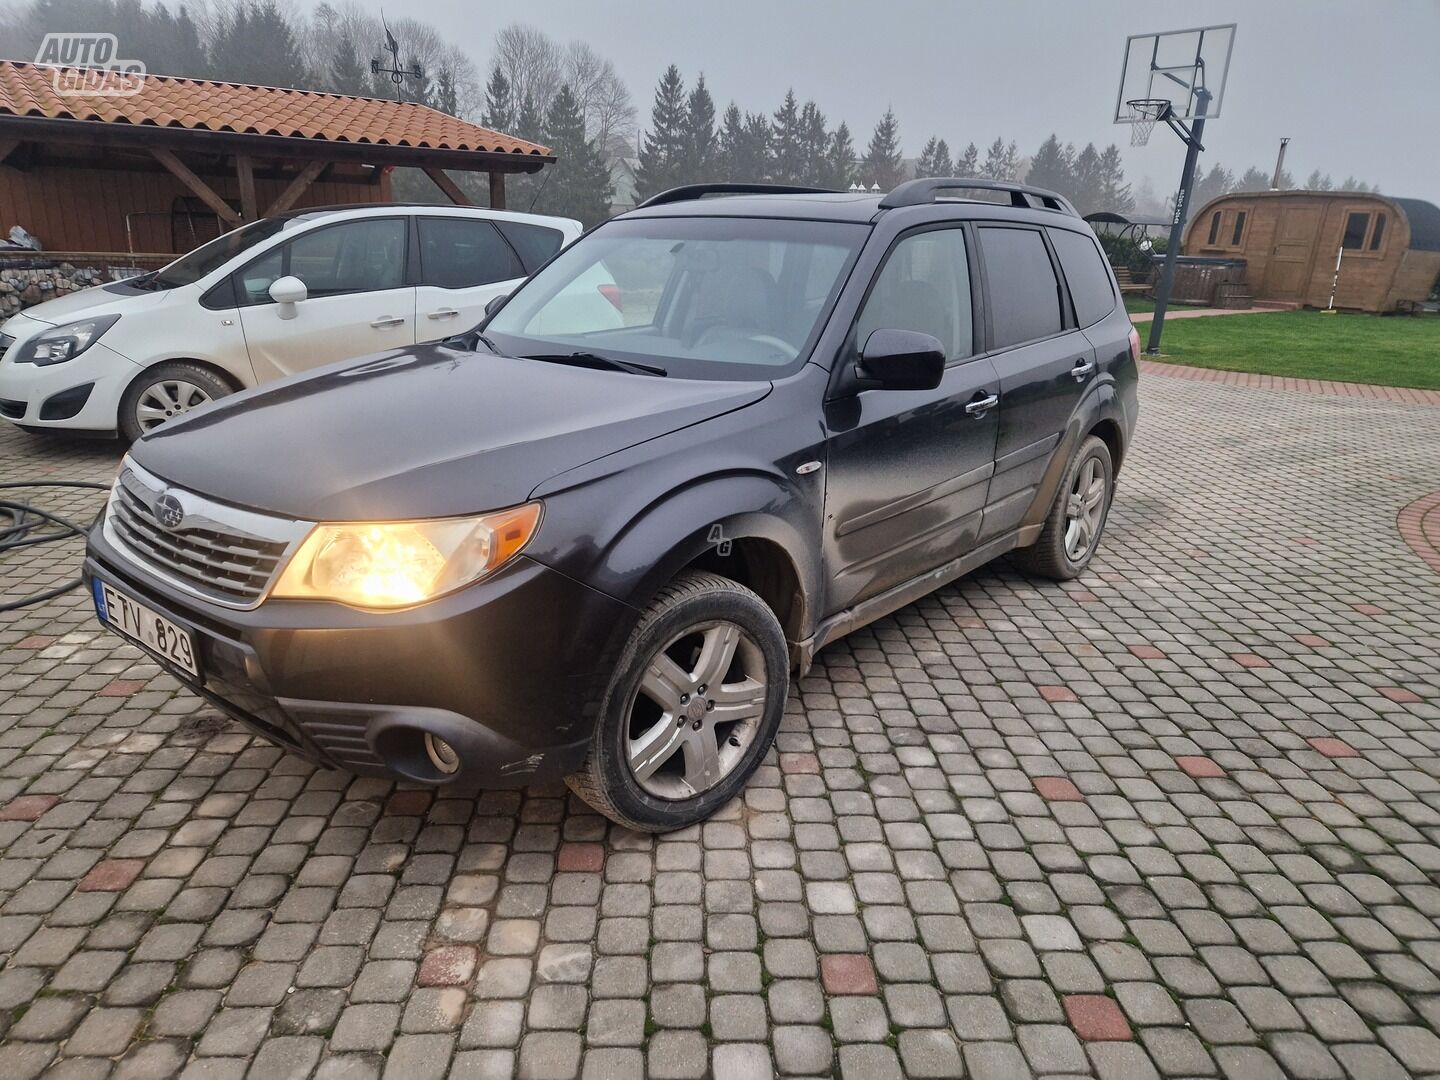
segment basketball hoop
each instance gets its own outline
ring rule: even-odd
[[[1147,146],[1153,127],[1171,111],[1171,102],[1167,99],[1133,99],[1126,102],[1131,126],[1131,146]]]

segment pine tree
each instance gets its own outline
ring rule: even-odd
[[[1234,190],[1245,192],[1264,191],[1269,189],[1271,174],[1257,166],[1250,166],[1235,185]]]
[[[597,223],[608,216],[613,189],[608,164],[593,140],[587,139],[584,117],[578,100],[568,85],[562,85],[551,101],[545,117],[543,137],[558,159],[536,201],[537,207],[545,212],[578,219],[587,226]]]
[[[703,182],[713,178],[717,149],[717,137],[714,104],[701,73],[687,99],[685,131],[685,152],[680,174],[682,183]]]
[[[772,157],[773,131],[769,117],[764,112],[746,113],[745,120],[745,138],[746,154],[744,160],[749,163],[756,177],[756,182],[763,182],[773,177],[774,164]]]
[[[300,51],[296,33],[274,0],[252,0],[248,6],[237,6],[231,19],[221,24],[211,48],[211,64],[218,78],[275,87],[302,87],[311,85]]]
[[[856,172],[854,143],[848,126],[843,120],[830,136],[827,157],[827,172],[822,185],[839,190],[847,190],[855,181]]]
[[[1008,182],[1017,182],[1020,174],[1020,160],[1016,143],[1012,141],[1007,146],[1003,157],[1002,172],[1002,179]]]
[[[830,164],[829,156],[830,141],[825,118],[814,101],[807,101],[801,111],[799,121],[799,136],[800,160],[799,183],[809,186],[825,186]]]
[[[361,62],[352,39],[348,34],[342,34],[337,44],[334,55],[331,60],[328,79],[330,87],[337,93],[353,95],[363,95],[367,88],[368,73],[366,68]]]
[[[1006,149],[1003,139],[998,137],[988,149],[984,163],[980,171],[979,175],[987,179],[998,180],[1004,180],[1005,160]]]
[[[1102,196],[1102,181],[1100,163],[1100,156],[1093,143],[1089,143],[1075,158],[1073,195],[1071,200],[1082,215],[1099,209]]]
[[[1135,204],[1130,185],[1125,182],[1121,153],[1117,145],[1111,143],[1102,153],[1100,159],[1100,208],[1124,215],[1130,214],[1134,209]],[[1232,180],[1227,171],[1225,175],[1227,184]]]
[[[513,133],[515,125],[515,106],[510,83],[498,65],[493,68],[486,87],[485,106],[481,116],[481,123],[486,127],[502,133]]]
[[[1305,184],[1305,189],[1313,191],[1329,191],[1334,190],[1334,184],[1329,174],[1322,175],[1317,168],[1310,174]]]
[[[1234,189],[1236,181],[1230,172],[1218,162],[1196,182],[1191,201],[1191,209],[1197,209],[1206,203]]]
[[[672,64],[667,68],[658,85],[652,110],[651,128],[646,134],[640,151],[635,180],[637,197],[642,200],[684,182],[682,178],[689,150],[687,134],[687,105],[684,85],[677,67]]]
[[[765,126],[758,139],[747,123],[747,119],[732,101],[724,113],[718,138],[716,173],[722,178],[741,183],[759,183],[765,180],[769,136],[768,123],[760,117]]]
[[[979,176],[979,150],[972,141],[967,146],[965,151],[956,158],[954,165],[956,176],[962,178]]]
[[[204,47],[200,40],[198,29],[190,17],[184,5],[180,5],[174,25],[172,55],[170,70],[175,74],[196,78],[205,77],[208,73],[208,66]]]
[[[1031,161],[1025,182],[1030,185],[1055,191],[1067,196],[1073,194],[1073,154],[1060,144],[1056,135],[1052,134],[1039,148]]]
[[[915,172],[916,178],[948,177],[953,173],[948,146],[945,141],[932,135],[925,145],[917,162]]]
[[[773,182],[780,184],[800,184],[803,168],[799,106],[792,89],[788,90],[781,108],[775,112],[772,126],[770,171]]]
[[[892,109],[888,109],[874,130],[860,169],[862,181],[869,186],[878,185],[881,191],[889,191],[904,180],[903,158],[899,138],[898,123]]]
[[[453,116],[459,113],[458,91],[454,74],[448,66],[442,66],[435,82],[432,98],[432,106],[440,111]]]

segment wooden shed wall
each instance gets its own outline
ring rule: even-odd
[[[181,198],[196,206],[193,193],[168,172],[117,170],[45,164],[25,171],[0,165],[0,236],[17,223],[37,237],[48,251],[124,252],[131,249],[126,237],[126,214],[143,211],[153,216],[133,218],[133,251],[181,253],[192,245],[173,243],[169,216]],[[318,180],[298,200],[297,207],[389,201],[389,177],[381,177],[376,184],[367,180]],[[261,213],[288,185],[288,180],[256,177],[256,194]],[[238,206],[238,181],[234,176],[203,175],[204,180],[224,198]],[[201,205],[198,213],[211,223],[215,216]],[[213,225],[200,241],[215,235]]]
[[[1187,228],[1184,252],[1191,255],[1242,257],[1248,262],[1247,279],[1256,300],[1293,302],[1312,307],[1328,306],[1336,259],[1351,212],[1371,215],[1364,248],[1345,250],[1335,301],[1336,307],[1373,312],[1393,311],[1401,300],[1425,300],[1440,268],[1440,252],[1409,251],[1410,227],[1401,209],[1385,198],[1356,193],[1283,192],[1279,193],[1235,193],[1207,202]],[[1386,218],[1379,250],[1369,251],[1368,241],[1378,213]],[[1247,214],[1239,244],[1232,242],[1237,213]],[[1218,212],[1221,218],[1215,244],[1209,240],[1213,217]]]

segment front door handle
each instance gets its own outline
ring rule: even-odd
[[[406,321],[403,317],[393,316],[383,316],[369,322],[371,327],[381,329],[393,327],[401,325]]]
[[[971,416],[978,419],[984,416],[988,411],[996,406],[999,400],[998,395],[990,394],[988,396],[978,397],[967,404],[964,410]]]
[[[1077,382],[1083,381],[1095,370],[1096,366],[1094,361],[1086,358],[1082,358],[1076,362],[1069,373],[1075,378]]]
[[[440,309],[428,313],[427,318],[433,320],[439,320],[457,317],[459,314],[458,310],[452,309]]]

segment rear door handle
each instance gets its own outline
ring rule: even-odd
[[[440,309],[428,313],[427,318],[433,320],[439,320],[457,317],[459,314],[458,310],[452,309]]]
[[[999,400],[998,395],[990,394],[990,395],[974,399],[965,406],[965,412],[975,418],[980,418],[991,409],[997,405]]]
[[[1076,362],[1069,373],[1078,381],[1082,381],[1090,375],[1095,369],[1096,365],[1093,360],[1082,358]]]
[[[406,321],[403,317],[393,316],[383,316],[369,322],[371,327],[383,329],[401,325]]]

